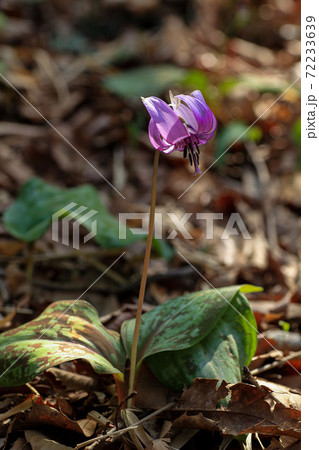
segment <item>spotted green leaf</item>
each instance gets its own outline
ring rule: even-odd
[[[0,386],[11,386],[20,385],[30,381],[37,375],[51,367],[70,360],[81,359],[88,361],[96,372],[102,374],[120,374],[124,371],[125,359],[125,353],[121,342],[119,333],[104,328],[100,322],[96,309],[85,301],[79,300],[77,301],[61,301],[53,303],[43,311],[39,317],[19,327],[8,331],[0,335]]]
[[[189,385],[195,377],[202,377],[224,379],[229,382],[240,382],[242,366],[248,364],[255,352],[257,343],[256,323],[248,302],[242,292],[254,292],[262,289],[247,285],[201,291],[185,295],[171,300],[157,307],[143,315],[141,324],[138,349],[138,363],[144,359],[156,376],[166,385],[174,389],[182,389],[184,385]],[[134,324],[134,320],[123,322],[121,333],[122,339],[128,355],[130,353]]]

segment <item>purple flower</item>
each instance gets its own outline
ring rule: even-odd
[[[175,150],[184,151],[184,158],[188,155],[191,166],[194,162],[195,173],[202,173],[198,167],[199,161],[199,146],[206,143],[215,133],[217,122],[214,115],[207,105],[200,90],[196,90],[189,95],[178,95],[174,97],[170,91],[170,98],[171,102],[169,105],[159,98],[155,97],[141,98],[151,117],[149,124],[149,138],[154,148],[167,154]]]

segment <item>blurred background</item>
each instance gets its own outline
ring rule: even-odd
[[[203,171],[217,160],[210,170],[182,195],[195,180],[192,169],[179,153],[161,157],[158,184],[158,211],[173,212],[181,216],[186,212],[222,212],[225,220],[216,222],[214,240],[205,240],[205,221],[196,221],[194,213],[188,226],[194,240],[185,240],[180,234],[155,256],[151,264],[147,304],[157,304],[182,292],[209,287],[178,255],[179,250],[215,287],[246,282],[265,287],[265,291],[252,304],[261,331],[282,330],[282,321],[291,332],[299,332],[300,321],[299,254],[300,178],[300,86],[297,80],[300,70],[300,1],[294,0],[125,0],[26,0],[22,1],[2,0],[0,18],[0,72],[25,98],[21,97],[4,79],[0,78],[0,204],[1,212],[14,201],[21,186],[34,175],[60,187],[73,187],[88,182],[97,188],[103,202],[116,217],[119,212],[144,212],[148,210],[154,151],[149,142],[147,130],[149,117],[139,98],[154,95],[168,100],[168,89],[177,94],[200,89],[219,122],[216,135],[202,150],[200,166]],[[34,311],[53,300],[73,297],[98,276],[100,267],[115,260],[114,253],[100,255],[96,249],[95,260],[46,259],[45,255],[68,250],[47,236],[36,242],[35,251],[44,255],[35,267],[33,298],[27,297],[23,282],[23,265],[19,259],[25,250],[24,244],[13,240],[1,224],[0,234],[1,274],[5,289],[3,296]],[[104,314],[119,308],[126,308],[126,318],[133,314],[145,243],[139,242],[128,248],[125,257],[114,269],[117,273],[100,281],[86,296]],[[240,214],[253,239],[247,240],[235,235],[226,240],[219,239],[232,212]],[[42,115],[126,198],[118,195],[89,164],[52,129]],[[284,350],[298,349],[298,340],[284,346]],[[164,223],[166,236],[172,231],[172,223]],[[273,337],[272,341],[280,349],[279,338]],[[20,322],[27,319],[21,312]]]

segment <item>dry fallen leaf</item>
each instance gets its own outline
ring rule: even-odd
[[[165,439],[157,439],[153,441],[152,442],[152,443],[147,446],[145,450],[166,450],[170,448],[171,448],[168,443]]]
[[[288,408],[292,408],[301,411],[301,395],[297,390],[293,390],[286,386],[268,381],[263,379],[257,378],[258,383],[262,386],[264,386],[271,390],[277,399]]]
[[[95,390],[98,384],[97,380],[91,377],[62,369],[56,368],[50,368],[45,372],[56,385],[56,380],[61,383],[64,388],[68,391],[72,390],[77,391],[81,390],[86,391],[90,391]],[[54,378],[54,382],[51,376],[51,374]]]
[[[10,450],[26,450],[28,445],[24,437],[19,437],[14,443]]]
[[[285,436],[300,437],[300,411],[280,403],[276,403],[264,392],[256,387],[245,383],[239,383],[228,386],[224,380],[218,388],[218,380],[196,379],[191,387],[184,392],[174,410],[184,411],[182,415],[173,422],[173,427],[210,430],[218,430],[224,434],[236,436],[240,434],[255,433],[273,436]],[[227,407],[218,407],[218,402],[228,395],[231,397]]]
[[[70,431],[89,437],[93,434],[97,423],[91,419],[84,419],[77,421],[72,420],[62,412],[44,403],[41,397],[33,396],[29,396],[24,402],[5,413],[1,416],[0,420],[3,420],[31,408],[31,410],[27,412],[22,416],[17,417],[13,427],[14,430],[24,429],[27,427],[34,428],[46,426],[47,427],[55,427]]]
[[[26,430],[24,434],[27,441],[31,446],[32,450],[72,450],[72,447],[66,446],[59,443],[50,439],[42,433],[34,430]]]

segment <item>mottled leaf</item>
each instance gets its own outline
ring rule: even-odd
[[[146,362],[158,379],[165,385],[180,391],[186,386],[190,386],[193,380],[198,377],[215,378],[232,383],[241,381],[241,373],[243,366],[248,366],[255,353],[257,345],[257,326],[248,302],[243,293],[237,292],[225,309],[224,313],[216,319],[208,335],[195,345],[180,351],[168,351],[148,357]]]
[[[26,242],[33,242],[44,234],[50,228],[52,221],[52,216],[59,211],[65,209],[61,213],[61,219],[66,216],[70,216],[75,209],[82,206],[86,208],[81,215],[82,218],[89,210],[98,212],[87,219],[81,224],[91,232],[93,222],[96,221],[96,230],[97,234],[94,237],[97,243],[103,247],[111,248],[124,247],[142,237],[134,235],[127,229],[126,239],[119,239],[119,229],[118,220],[108,212],[99,197],[97,190],[92,185],[83,185],[75,188],[63,189],[49,184],[38,178],[31,178],[23,187],[16,200],[5,212],[3,218],[4,224],[10,234],[19,239]],[[76,205],[70,211],[65,208],[72,203]]]
[[[56,302],[47,307],[39,317],[17,328],[8,331],[0,335],[0,386],[12,386],[26,383],[45,370],[66,361],[78,359],[83,359],[88,361],[97,373],[122,373],[125,365],[125,353],[122,346],[119,333],[104,328],[100,322],[96,309],[85,301],[80,300],[76,301],[62,301]]]
[[[169,301],[142,316],[138,348],[138,363],[147,357],[146,362],[157,377],[166,385],[175,389],[182,389],[184,384],[189,385],[196,376],[224,378],[231,383],[240,380],[241,367],[249,362],[255,352],[257,343],[256,330],[256,324],[247,299],[239,292],[250,292],[262,290],[252,286],[246,285],[201,291],[185,295]],[[134,330],[135,319],[122,323],[121,334],[126,351],[130,356],[132,338]]]

